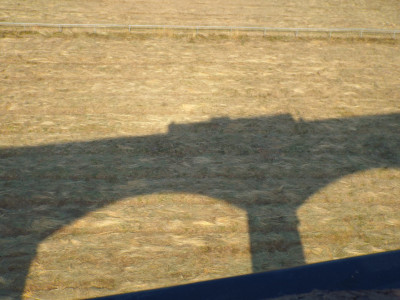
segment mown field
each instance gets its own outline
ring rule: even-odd
[[[293,0],[287,1],[271,0],[267,1],[259,0],[238,0],[232,1],[220,0],[216,1],[210,0],[193,1],[177,0],[170,1],[164,0],[160,1],[156,0],[137,1],[119,0],[110,1],[106,0],[88,0],[83,2],[75,0],[54,1],[38,0],[26,1],[2,0],[0,4],[0,22],[37,22],[60,23],[77,23],[152,24],[189,25],[254,26],[277,27],[300,27],[379,28],[399,28],[400,22],[400,3],[396,0],[359,0],[349,1],[329,0],[325,1],[305,0]]]
[[[11,33],[1,32],[0,54],[0,297],[52,299],[70,299],[99,296],[237,275],[400,248],[400,78],[400,41],[388,39],[365,39],[277,38],[231,34],[227,35],[123,34],[54,33],[47,31],[28,33]],[[306,2],[307,11],[294,0],[285,6],[246,1],[241,14],[240,2],[196,2],[190,14],[185,1],[172,6],[163,1],[155,8],[156,2],[115,2],[87,1],[79,8],[74,1],[48,5],[38,1],[26,2],[3,1],[0,6],[0,21],[88,22],[149,23],[232,25],[265,25],[266,16],[260,16],[260,7],[266,8],[281,26],[360,27],[370,21],[371,27],[396,28],[396,2],[360,1],[351,9],[350,4],[342,5],[354,18],[345,18],[333,1],[319,8],[312,2]],[[133,18],[123,4],[136,11]]]

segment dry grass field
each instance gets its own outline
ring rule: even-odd
[[[400,40],[378,39],[264,38],[260,36],[228,35],[122,34],[54,33],[46,31],[31,33],[12,33],[0,32],[0,298],[69,299],[99,296],[237,275],[400,248]],[[337,7],[336,0],[319,7],[315,1],[292,1],[284,6],[273,2],[249,1],[242,7],[241,2],[205,1],[191,4],[175,1],[173,6],[166,2],[87,1],[79,8],[75,2],[5,1],[0,2],[0,21],[31,21],[81,23],[144,23],[334,27],[399,27],[398,1],[359,1]],[[271,13],[265,16],[261,8]]]
[[[349,28],[353,27],[370,28],[400,28],[400,3],[396,0],[354,0],[350,1],[328,0],[321,1],[309,0],[292,0],[288,1],[272,0],[236,0],[232,1],[220,0],[204,0],[198,1],[176,0],[143,0],[139,1],[119,0],[87,0],[83,1],[71,0],[56,1],[40,0],[1,0],[0,5],[0,22],[37,22],[60,23],[85,23],[145,24],[196,25],[224,25],[280,27],[330,27]]]

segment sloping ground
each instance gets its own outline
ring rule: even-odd
[[[25,1],[3,0],[0,4],[0,21],[7,22],[37,22],[60,23],[105,23],[128,24],[212,25],[253,26],[278,27],[329,27],[350,28],[354,27],[369,28],[400,28],[400,2],[395,0],[367,0],[347,1],[329,0],[325,1],[305,0],[282,1],[276,0],[265,1],[261,0],[221,0],[217,1],[211,0],[193,1],[181,0],[165,1],[153,0],[139,1],[117,0],[95,0],[79,1],[75,0],[59,1],[51,1],[41,0]]]
[[[248,273],[257,265],[259,271],[300,264],[400,248],[399,170],[389,165],[348,175],[310,192],[307,187],[323,186],[323,180],[338,170],[321,165],[308,177],[295,170],[307,170],[313,159],[305,160],[301,153],[309,148],[309,141],[299,142],[302,133],[311,141],[322,140],[311,157],[329,153],[338,161],[349,159],[354,167],[365,162],[347,148],[354,150],[355,135],[341,136],[344,131],[360,130],[376,138],[366,143],[373,153],[383,148],[378,136],[388,135],[373,124],[360,123],[356,117],[400,114],[400,67],[399,44],[395,40],[382,42],[326,40],[272,40],[246,36],[197,38],[173,37],[97,36],[80,34],[47,37],[42,35],[10,36],[0,39],[0,148],[0,205],[1,250],[0,277],[1,291],[16,296],[26,271],[22,266],[29,266],[28,279],[24,288],[25,297],[51,299],[97,296]],[[209,122],[213,117],[229,125],[221,138],[238,140],[228,161],[220,152],[212,154],[196,154],[189,160],[173,161],[192,149],[191,144],[176,148],[156,143],[136,154],[136,145],[95,142],[105,138],[156,137],[172,132],[174,128],[188,128],[184,141],[204,140],[219,130],[218,123]],[[261,128],[285,133],[284,137],[277,135],[254,146],[234,136],[234,132],[245,132],[250,139],[260,128],[254,125],[259,119],[268,121]],[[392,153],[399,136],[394,136],[380,154],[396,161]],[[253,225],[253,244],[250,250],[248,214],[261,217]],[[194,186],[191,193],[174,191],[173,186]],[[322,132],[301,127],[304,124],[321,124]],[[48,146],[41,148],[31,156],[23,146]],[[393,117],[387,127],[395,134],[399,125]],[[305,204],[294,214],[292,205],[305,198]],[[249,201],[247,212],[237,204],[242,198]],[[215,135],[207,150],[219,150]],[[74,142],[72,152],[56,143]],[[284,153],[274,146],[285,143]],[[254,155],[262,164],[250,163]],[[131,195],[136,190],[148,192],[141,195]],[[332,134],[336,128],[339,132],[336,140]],[[351,120],[342,126],[338,120]],[[197,128],[193,123],[206,122]],[[125,165],[131,154],[134,159]]]

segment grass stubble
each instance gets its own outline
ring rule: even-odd
[[[221,117],[234,119],[289,114],[295,119],[308,121],[400,112],[400,68],[399,43],[395,41],[324,39],[276,39],[257,37],[190,36],[175,38],[164,35],[149,35],[144,38],[118,36],[108,37],[90,34],[36,34],[14,35],[7,33],[0,39],[0,147],[16,147],[101,139],[108,137],[139,136],[166,133],[170,123],[194,123]],[[217,199],[195,194],[162,193],[127,198],[97,210],[54,233],[40,244],[37,255],[31,266],[23,297],[48,299],[92,297],[242,274],[252,272],[246,212]],[[395,249],[399,249],[400,215],[400,173],[398,169],[388,168],[360,172],[340,179],[312,195],[298,211],[299,230],[307,263]],[[31,238],[58,225],[58,219],[42,217],[28,229],[22,229],[21,220],[13,218],[25,210],[27,214],[40,214],[59,205],[61,200],[49,193],[45,204],[30,210],[29,201],[43,200],[30,196],[14,170],[26,168],[21,160],[21,165],[1,167],[0,173],[2,185],[1,230],[4,234],[0,242],[9,246],[2,249],[0,284],[12,293],[13,278],[18,276],[18,262],[24,259],[24,250],[16,248],[22,241],[29,247]],[[295,261],[288,261],[288,253],[300,249],[281,249],[282,237],[274,233],[266,233],[264,239],[276,250],[265,270],[296,265]],[[118,184],[120,179],[116,174],[89,174],[87,180],[102,179]],[[273,204],[273,215],[286,217],[285,200]],[[64,180],[63,175],[55,171],[31,175]],[[254,210],[265,211],[271,208],[254,196]],[[250,179],[255,177],[251,169],[244,168],[239,175]],[[294,174],[283,189],[291,191],[290,182],[301,178],[303,174]],[[93,198],[90,189],[84,189],[80,199]],[[131,183],[129,189],[144,184],[139,180]],[[79,200],[70,204],[72,209],[79,209]],[[64,195],[62,206],[68,203],[68,195]],[[185,184],[197,180],[188,176]],[[228,190],[227,197],[239,197]],[[233,176],[228,168],[224,177]],[[371,133],[380,134],[371,126]],[[271,224],[280,220],[271,218]]]
[[[19,1],[4,0],[0,4],[0,22],[26,22],[100,24],[131,24],[192,25],[248,26],[277,27],[286,28],[290,27],[339,28],[398,28],[400,24],[399,14],[400,4],[395,0],[353,1],[339,4],[336,0],[329,0],[319,3],[312,0],[295,0],[283,3],[277,0],[264,1],[256,0],[219,1],[207,0],[197,2],[181,0],[175,0],[171,2],[154,0],[144,1],[135,1],[115,0],[111,2],[106,0],[89,0],[84,2],[73,0],[68,0],[60,2],[49,2],[45,0]]]

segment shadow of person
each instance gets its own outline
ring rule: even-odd
[[[10,284],[4,290],[22,295],[27,274],[38,245],[48,236],[86,214],[123,198],[171,191],[205,195],[225,201],[246,211],[248,220],[253,272],[268,270],[268,259],[277,251],[285,254],[292,265],[305,263],[297,227],[296,210],[315,192],[339,178],[358,171],[374,168],[398,168],[400,161],[400,114],[378,115],[314,121],[295,121],[289,114],[264,117],[235,119],[220,118],[201,123],[183,124],[171,124],[167,133],[147,136],[113,138],[91,141],[28,147],[0,148],[1,225],[1,274],[7,274]],[[265,235],[274,232],[280,241],[269,242]],[[48,219],[55,220],[38,230],[36,225]],[[286,211],[284,215],[274,214],[277,209]]]

